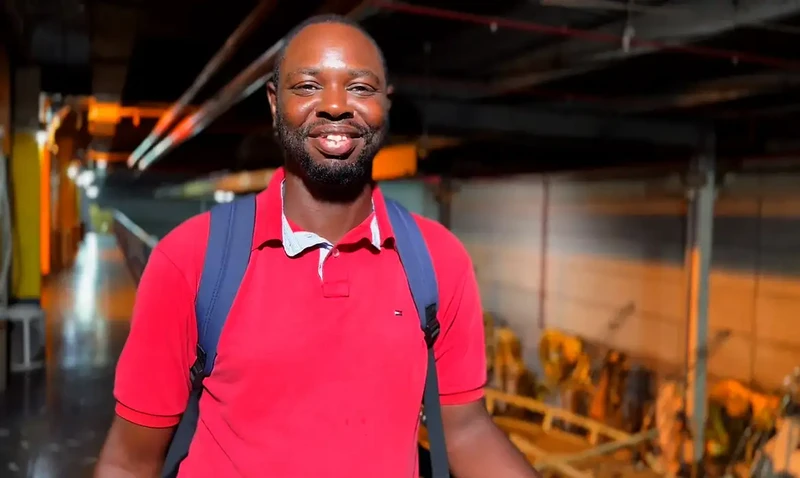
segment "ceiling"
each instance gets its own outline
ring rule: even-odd
[[[266,0],[259,25],[190,101],[196,106],[205,104],[300,20],[321,11],[345,13],[360,5],[358,18],[383,48],[397,92],[393,102],[392,123],[397,141],[420,136],[446,136],[460,139],[460,145],[433,151],[423,167],[431,171],[476,174],[496,169],[553,169],[583,162],[667,160],[689,156],[714,125],[722,156],[767,154],[791,147],[800,121],[800,50],[791,46],[800,38],[800,0],[668,0],[432,0],[388,1],[318,0],[308,1]],[[221,3],[205,0],[1,0],[7,42],[15,46],[18,62],[41,64],[44,90],[111,98],[128,105],[172,104],[191,86],[204,67],[259,2],[249,0]],[[213,170],[262,168],[281,162],[273,141],[264,89],[258,89],[226,109],[206,129],[159,157],[151,170],[202,173]],[[109,148],[131,153],[156,125],[155,119],[119,125]]]

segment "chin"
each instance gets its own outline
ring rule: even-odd
[[[371,180],[371,164],[355,151],[344,159],[330,158],[316,152],[306,155],[306,164],[300,164],[307,178],[321,186],[336,187],[349,187],[360,186]]]
[[[359,146],[355,148],[344,156],[336,157],[327,156],[315,147],[310,145],[306,145],[306,154],[315,164],[322,165],[328,165],[332,167],[340,167],[355,163],[361,158],[363,148]]]
[[[312,162],[316,165],[322,167],[334,169],[346,168],[356,164],[360,158],[354,153],[344,158],[332,158],[319,154],[313,154],[309,155]]]

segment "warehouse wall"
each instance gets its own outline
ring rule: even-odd
[[[541,327],[554,327],[583,336],[590,342],[620,348],[664,373],[678,373],[684,368],[686,355],[687,277],[684,260],[686,202],[677,188],[665,188],[665,180],[629,180],[581,181],[573,179],[522,177],[510,179],[463,182],[453,201],[452,222],[454,232],[461,237],[474,259],[486,309],[513,327],[525,342],[527,362],[536,367],[536,347]],[[710,307],[711,335],[726,327],[733,331],[731,338],[711,354],[710,373],[717,377],[731,377],[770,388],[779,386],[783,378],[800,360],[800,328],[793,325],[800,319],[800,257],[795,251],[800,240],[800,192],[794,197],[776,193],[785,189],[786,178],[739,176],[724,189],[717,201]]]
[[[393,199],[401,204],[410,211],[435,220],[439,220],[439,214],[438,205],[434,196],[432,188],[422,181],[418,180],[399,180],[395,181],[385,181],[380,183],[380,188],[385,197]]]
[[[183,221],[214,206],[214,200],[174,199],[153,198],[150,191],[120,190],[105,190],[97,201],[100,207],[116,209],[120,211],[149,233],[157,237],[162,237]],[[438,207],[431,188],[420,180],[382,181],[379,185],[385,196],[396,200],[411,211],[433,219],[438,219]]]
[[[205,201],[184,199],[155,199],[144,193],[137,196],[126,192],[116,192],[112,191],[100,197],[97,201],[100,207],[119,210],[147,232],[156,237],[162,237],[186,219],[205,211],[215,204],[210,200]]]

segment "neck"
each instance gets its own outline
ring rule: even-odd
[[[313,192],[304,179],[287,171],[285,180],[284,199],[284,213],[286,217],[306,231],[312,232],[336,244],[343,238],[345,234],[365,220],[372,212],[372,186],[369,182],[359,191],[346,201],[336,201],[326,200]]]

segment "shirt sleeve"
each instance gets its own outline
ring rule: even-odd
[[[477,283],[471,261],[463,247],[459,244],[458,250],[463,253],[449,259],[450,265],[437,275],[444,278],[440,281],[440,298],[441,302],[439,318],[443,332],[434,346],[437,363],[437,371],[442,405],[457,405],[469,403],[481,399],[487,378],[483,313]]]
[[[161,250],[158,245],[153,251],[139,283],[131,324],[130,332],[117,365],[114,392],[117,401],[116,412],[122,418],[138,425],[155,428],[167,428],[177,425],[187,403],[190,391],[189,368],[195,356],[196,331],[193,302],[195,294],[178,266]]]

